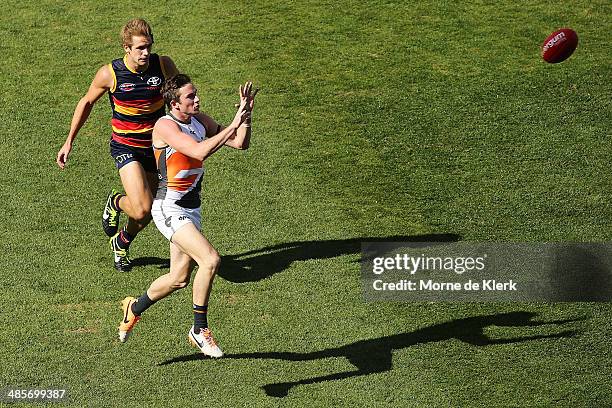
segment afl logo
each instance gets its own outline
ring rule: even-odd
[[[127,92],[131,91],[135,88],[135,84],[133,83],[123,83],[119,85],[119,89],[122,91]]]
[[[161,83],[162,82],[160,78],[156,76],[152,77],[147,80],[147,84],[151,86],[159,86]]]

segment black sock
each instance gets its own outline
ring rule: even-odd
[[[149,298],[147,293],[146,292],[134,302],[131,307],[132,312],[136,315],[139,316],[146,310],[153,305],[156,301],[154,301]]]
[[[122,249],[128,249],[135,236],[127,232],[127,226],[120,231],[120,232],[117,237],[117,238],[116,242],[118,247]]]
[[[194,320],[194,331],[197,335],[199,333],[201,328],[208,328],[207,315],[208,309],[208,305],[201,306],[199,305],[193,304]]]
[[[111,207],[116,211],[122,211],[120,207],[119,206],[119,202],[121,198],[121,197],[125,196],[125,194],[117,193],[111,198]]]

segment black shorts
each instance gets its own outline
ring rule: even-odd
[[[114,160],[118,170],[124,166],[134,161],[139,162],[142,166],[145,172],[153,173],[157,173],[157,167],[152,147],[147,148],[133,147],[119,143],[114,140],[110,140],[110,153]]]

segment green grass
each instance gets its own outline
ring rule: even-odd
[[[612,186],[609,170],[612,99],[610,41],[612,6],[607,1],[449,2],[336,1],[310,2],[262,1],[176,2],[60,2],[8,1],[1,23],[0,104],[3,177],[0,186],[0,240],[5,259],[0,276],[1,303],[0,328],[0,386],[37,387],[66,386],[73,406],[406,406],[610,406],[612,307],[607,303],[464,303],[365,303],[360,292],[358,242],[371,237],[416,236],[424,234],[456,234],[464,241],[608,241],[612,227]],[[229,358],[216,361],[198,359],[185,337],[191,321],[189,289],[174,294],[147,312],[128,344],[117,342],[118,303],[126,294],[139,295],[155,277],[167,272],[168,244],[152,225],[133,243],[132,256],[149,262],[122,276],[114,272],[99,221],[105,194],[120,183],[108,152],[110,110],[104,97],[81,132],[66,171],[59,171],[53,160],[67,134],[73,109],[99,66],[121,55],[117,31],[132,16],[143,16],[153,24],[157,52],[171,56],[181,70],[192,76],[203,97],[204,110],[224,123],[231,119],[238,84],[250,78],[261,88],[254,117],[253,145],[248,152],[222,151],[209,159],[203,192],[203,230],[225,258],[211,301],[211,324]],[[581,39],[576,54],[562,64],[548,65],[539,58],[539,47],[550,31],[565,26],[574,28]],[[581,320],[533,327],[495,324],[502,313],[533,312],[535,321]],[[267,395],[263,390],[282,383],[296,383],[283,398]],[[479,345],[469,343],[482,330],[489,343]],[[394,347],[391,366],[386,368],[384,352]],[[348,359],[352,354],[368,360],[359,367]]]

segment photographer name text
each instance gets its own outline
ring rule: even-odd
[[[500,291],[504,292],[517,291],[517,283],[511,279],[507,281],[498,281],[493,279],[473,280],[469,280],[466,282],[441,282],[430,279],[409,280],[405,279],[395,282],[386,282],[379,279],[373,281],[372,287],[376,291],[420,291],[428,292],[451,291]]]

